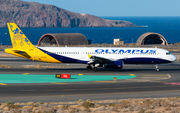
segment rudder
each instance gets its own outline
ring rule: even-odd
[[[10,36],[12,44],[12,47],[15,48],[29,48],[34,47],[34,46],[24,34],[15,23],[7,23],[7,24],[9,31]]]

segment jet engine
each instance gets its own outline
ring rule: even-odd
[[[114,68],[118,69],[122,69],[124,64],[124,62],[120,60],[116,60],[118,61],[114,61],[103,63],[103,67],[106,68],[113,68],[114,70]]]

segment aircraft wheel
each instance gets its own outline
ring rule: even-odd
[[[155,66],[157,73],[159,70],[158,64],[157,63]]]
[[[98,71],[98,68],[97,67],[93,67],[94,72],[95,71]]]
[[[86,69],[90,71],[91,69],[92,71],[92,67],[91,66],[87,66]]]

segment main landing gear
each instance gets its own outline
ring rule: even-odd
[[[95,71],[98,71],[98,68],[97,67],[93,67],[94,72]]]
[[[86,69],[90,71],[91,70],[98,71],[98,68],[96,67],[91,68],[93,67],[89,65],[89,66],[86,67]]]
[[[155,66],[157,73],[159,70],[158,64],[157,63]]]
[[[90,65],[85,68],[90,71],[91,69],[92,71],[92,67]]]

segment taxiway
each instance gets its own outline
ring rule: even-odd
[[[180,83],[180,62],[176,62],[171,64],[164,64],[159,66],[160,70],[159,73],[155,71],[154,65],[125,65],[122,70],[100,69],[96,72],[92,71],[88,71],[85,69],[86,65],[80,64],[55,64],[39,62],[31,61],[23,59],[4,59],[0,59],[0,64],[10,66],[17,66],[12,68],[3,68],[5,67],[0,68],[0,74],[24,74],[49,75],[65,73],[70,73],[68,74],[76,75],[81,74],[81,76],[92,75],[100,76],[101,75],[127,75],[134,76],[132,75],[138,76],[132,79],[114,80],[98,81],[80,82],[82,81],[76,82],[68,82],[46,83],[29,83],[25,84],[19,83],[8,83],[6,84],[0,83],[0,102],[12,101],[15,102],[44,101],[42,102],[76,101],[80,99],[87,100],[85,99],[98,100],[116,99],[139,98],[147,98],[174,97],[179,96],[180,92],[180,85],[175,85],[171,83]],[[21,68],[25,65],[32,65],[30,66],[36,65],[49,66],[58,65],[54,68]],[[57,66],[62,66],[60,68]],[[171,84],[165,84],[169,83]]]

